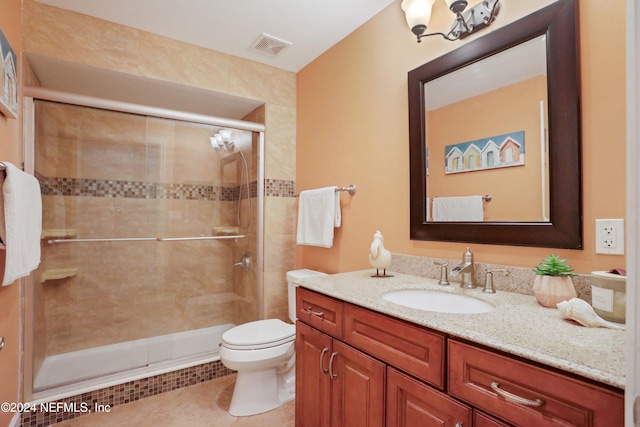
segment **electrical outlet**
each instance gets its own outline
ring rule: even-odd
[[[596,219],[596,253],[601,254],[609,254],[624,255],[624,219]]]

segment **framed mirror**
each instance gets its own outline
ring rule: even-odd
[[[582,249],[582,204],[580,136],[580,91],[577,0],[560,0],[551,5],[461,47],[413,70],[408,73],[410,160],[410,231],[412,240],[426,240]]]

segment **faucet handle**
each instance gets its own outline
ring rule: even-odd
[[[483,291],[485,293],[496,293],[496,290],[494,286],[493,278],[493,274],[495,273],[502,272],[507,273],[504,275],[508,274],[508,270],[504,269],[495,269],[491,270],[487,270],[485,278],[485,285]]]
[[[440,273],[440,279],[438,283],[440,285],[447,286],[450,284],[448,280],[448,263],[446,262],[440,262],[434,261],[435,266],[436,265],[440,265],[441,266]]]

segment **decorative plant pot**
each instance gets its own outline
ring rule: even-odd
[[[557,303],[576,297],[578,296],[570,276],[558,276],[536,275],[533,287],[533,292],[539,304],[546,307],[555,308]]]

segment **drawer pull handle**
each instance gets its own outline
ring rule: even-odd
[[[324,316],[324,312],[320,312],[314,311],[313,310],[311,306],[310,306],[306,308],[306,311],[308,314],[320,317],[322,317]]]
[[[326,374],[330,371],[329,370],[324,368],[323,366],[323,362],[324,356],[328,351],[329,349],[325,347],[322,351],[320,355],[320,369],[322,374]]]
[[[506,399],[519,404],[527,406],[535,407],[539,407],[545,404],[544,400],[540,399],[531,400],[516,395],[503,390],[499,388],[499,383],[495,382],[491,382],[491,387],[497,394]]]
[[[329,363],[329,374],[332,380],[333,379],[337,379],[337,374],[333,373],[333,363],[335,356],[337,356],[338,353],[337,352],[333,352],[331,355]]]

